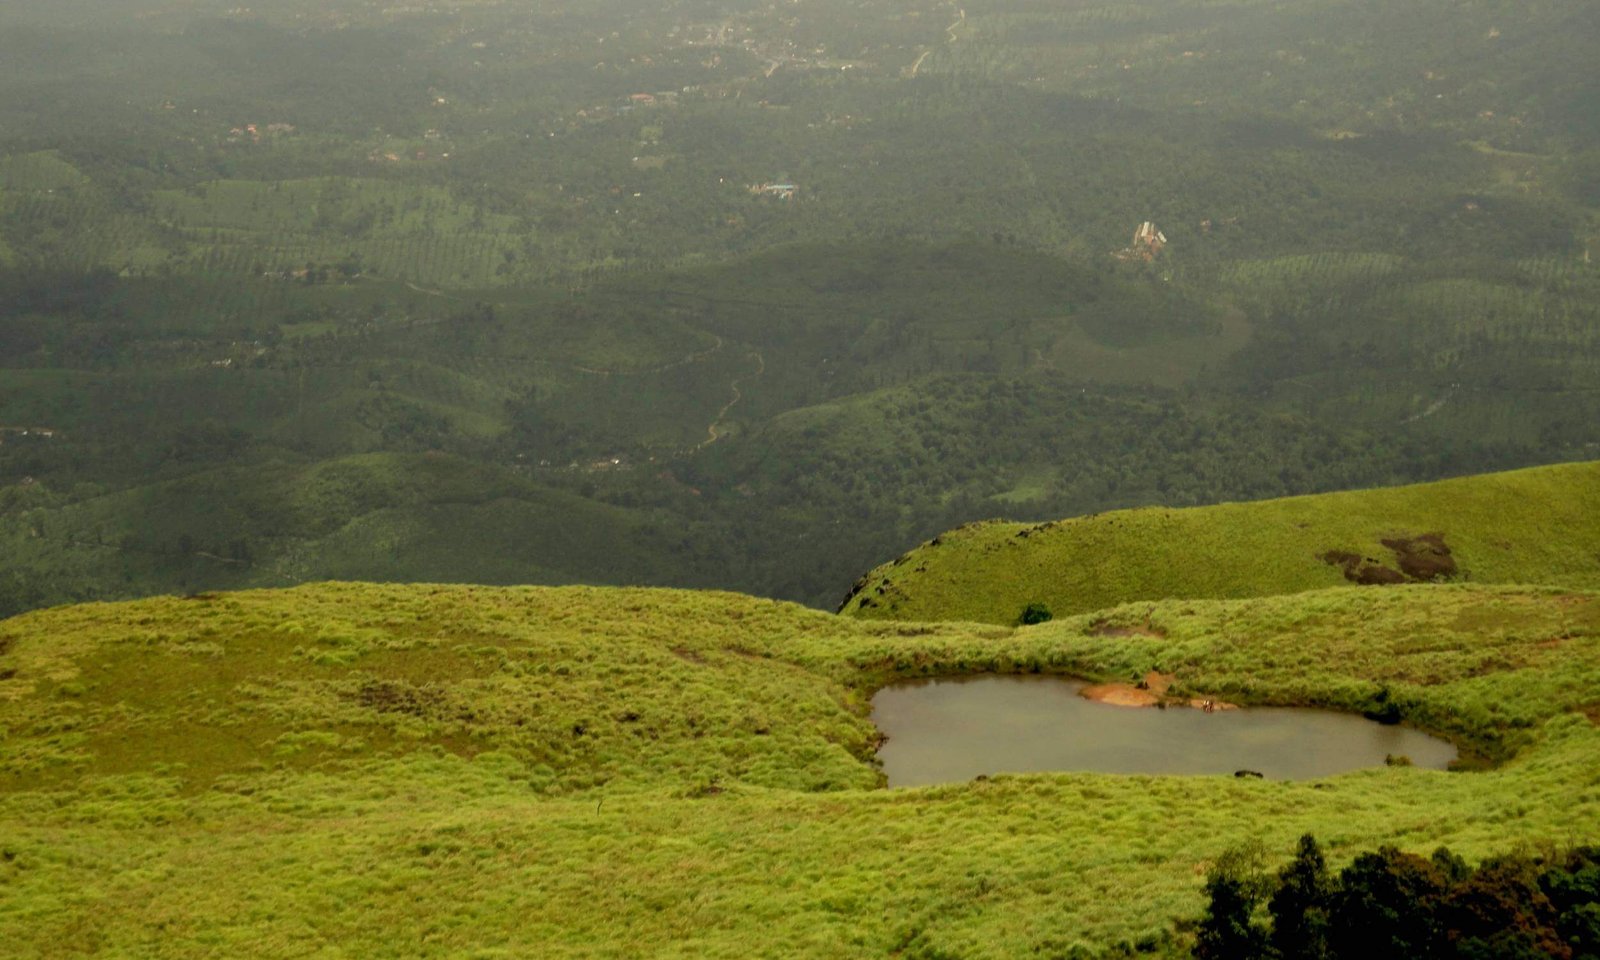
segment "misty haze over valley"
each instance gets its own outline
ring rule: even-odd
[[[785,3],[162,3],[7,4],[0,41],[0,498],[0,612],[72,600],[336,578],[715,585],[832,607],[862,570],[952,525],[992,517],[1043,519],[1124,506],[1196,504],[1391,483],[1596,454],[1594,244],[1599,135],[1592,7],[1581,3],[1288,4],[803,2]]]
[[[1545,919],[1485,922],[1492,949],[1437,903],[1436,939],[1393,956],[1596,957],[1580,881],[1600,858],[1564,849],[1594,839],[1600,510],[1600,4],[1568,0],[0,0],[0,939],[27,956],[675,957],[1370,956],[1367,944],[1216,946],[1201,895],[1260,893],[1256,920],[1302,832],[1328,843],[1328,864],[1433,875],[1440,905],[1515,873]],[[1129,746],[1101,774],[1035,774],[885,794],[872,697],[889,683],[989,672],[1071,675],[1073,707],[1195,707],[1183,722],[1254,705],[1340,710],[1440,737],[1432,771],[1378,749],[1387,766],[1292,784],[1242,763],[1238,781],[1149,775]],[[962,706],[954,723],[987,764],[991,743]],[[1476,873],[1467,864],[1517,848],[1535,860]],[[1402,859],[1445,844],[1468,861]]]

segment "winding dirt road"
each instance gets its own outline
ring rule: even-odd
[[[715,443],[725,434],[718,429],[729,413],[743,398],[741,384],[764,374],[766,368],[763,355],[758,351],[753,351],[748,355],[757,361],[757,368],[753,373],[734,379],[730,385],[733,396],[719,411],[707,429],[707,439],[692,448],[691,452],[701,450]]]
[[[957,31],[965,23],[966,17],[964,9],[960,9],[959,18],[946,29],[948,39],[946,44],[954,44],[959,39]],[[923,64],[933,51],[932,47],[922,52],[909,70],[909,77],[914,78],[918,76]]]

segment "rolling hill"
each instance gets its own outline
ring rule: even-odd
[[[372,453],[304,463],[292,459],[221,465],[90,497],[61,496],[41,483],[0,492],[0,548],[16,560],[0,577],[0,611],[143,594],[280,586],[325,579],[448,580],[501,584],[596,582],[650,584],[707,582],[705,559],[686,542],[690,527],[659,509],[618,507],[589,499],[510,469],[436,452],[419,454]]]
[[[1594,710],[1600,699],[1600,593],[1527,587],[1405,586],[1385,591],[1328,590],[1282,598],[1138,604],[1028,628],[873,623],[731,594],[616,589],[326,585],[63,608],[0,621],[0,864],[6,894],[0,933],[14,957],[272,955],[624,957],[628,955],[742,957],[758,952],[803,957],[1179,954],[1199,906],[1205,863],[1248,838],[1285,850],[1306,829],[1326,838],[1335,863],[1379,842],[1426,850],[1442,842],[1470,857],[1600,831]],[[931,788],[880,790],[866,695],[895,677],[1034,670],[1124,680],[1159,668],[1181,688],[1251,703],[1301,703],[1360,710],[1378,696],[1493,766],[1473,773],[1385,767],[1309,782],[1075,774],[1003,776]]]
[[[1592,588],[1600,584],[1600,461],[1552,466],[1409,486],[1175,510],[1151,508],[1114,512],[1040,524],[975,523],[941,535],[860,579],[841,611],[867,618],[1015,623],[1026,605],[1043,602],[1056,615],[1080,613],[1137,600],[1266,596],[1347,584],[1377,585],[1442,580],[1483,583],[1557,583]]]
[[[1381,843],[1424,854],[1443,844],[1472,859],[1600,841],[1600,78],[1595,0],[1106,0],[805,0],[438,0],[403,5],[353,0],[54,0],[0,11],[0,954],[21,958],[198,957],[918,960],[1188,956],[1208,868],[1253,842],[1277,856],[1314,831],[1336,867]],[[928,788],[887,789],[869,704],[892,681],[976,674],[1049,674],[1250,706],[1307,706],[1408,722],[1459,747],[1456,770],[1386,765],[1317,780],[1007,772]],[[814,610],[871,564],[933,537],[857,583],[838,615]],[[1156,224],[1162,246],[1127,245],[1140,223]],[[1032,603],[1055,618],[1019,626]]]

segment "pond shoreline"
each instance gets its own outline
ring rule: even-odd
[[[1137,683],[1088,683],[1053,674],[982,674],[913,680],[883,687],[872,697],[872,719],[882,735],[877,757],[890,787],[960,782],[982,775],[1069,772],[1146,775],[1257,775],[1276,780],[1315,779],[1364,768],[1404,765],[1445,771],[1460,755],[1456,745],[1414,727],[1381,724],[1353,713],[1316,707],[1263,706],[1246,708],[1209,699],[1170,695],[1174,678],[1154,672]]]
[[[1113,706],[1135,708],[1166,708],[1171,707],[1199,709],[1206,712],[1227,711],[1242,709],[1239,705],[1211,698],[1169,696],[1169,691],[1176,678],[1172,675],[1150,670],[1139,684],[1107,683],[1084,686],[1079,694],[1085,699]]]

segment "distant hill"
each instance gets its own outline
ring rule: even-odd
[[[63,602],[336,579],[707,584],[830,607],[864,569],[942,530],[992,515],[1035,520],[1138,506],[1185,506],[1375,486],[1600,456],[1600,136],[1592,0],[1258,4],[1141,0],[1086,5],[1000,0],[967,9],[899,0],[692,3],[586,0],[375,7],[364,0],[286,0],[244,13],[192,2],[61,0],[0,13],[0,615]],[[429,454],[455,458],[449,490],[300,504],[355,457]],[[1144,222],[1169,241],[1150,261],[1118,255]],[[748,187],[793,182],[790,201]]]
[[[0,490],[0,553],[12,559],[0,576],[0,616],[39,606],[172,592],[285,586],[324,579],[467,581],[482,583],[700,583],[700,560],[681,547],[686,525],[651,508],[627,509],[575,495],[513,470],[445,454],[372,453],[301,464],[279,460],[211,468],[88,498],[67,498],[43,483]]]
[[[1396,488],[1347,492],[1176,510],[1156,508],[1119,511],[1042,524],[987,522],[967,525],[936,538],[860,579],[841,611],[867,618],[1016,622],[1025,605],[1043,602],[1057,617],[1140,600],[1266,596],[1347,584],[1377,585],[1439,580],[1600,586],[1600,461],[1552,466]]]

